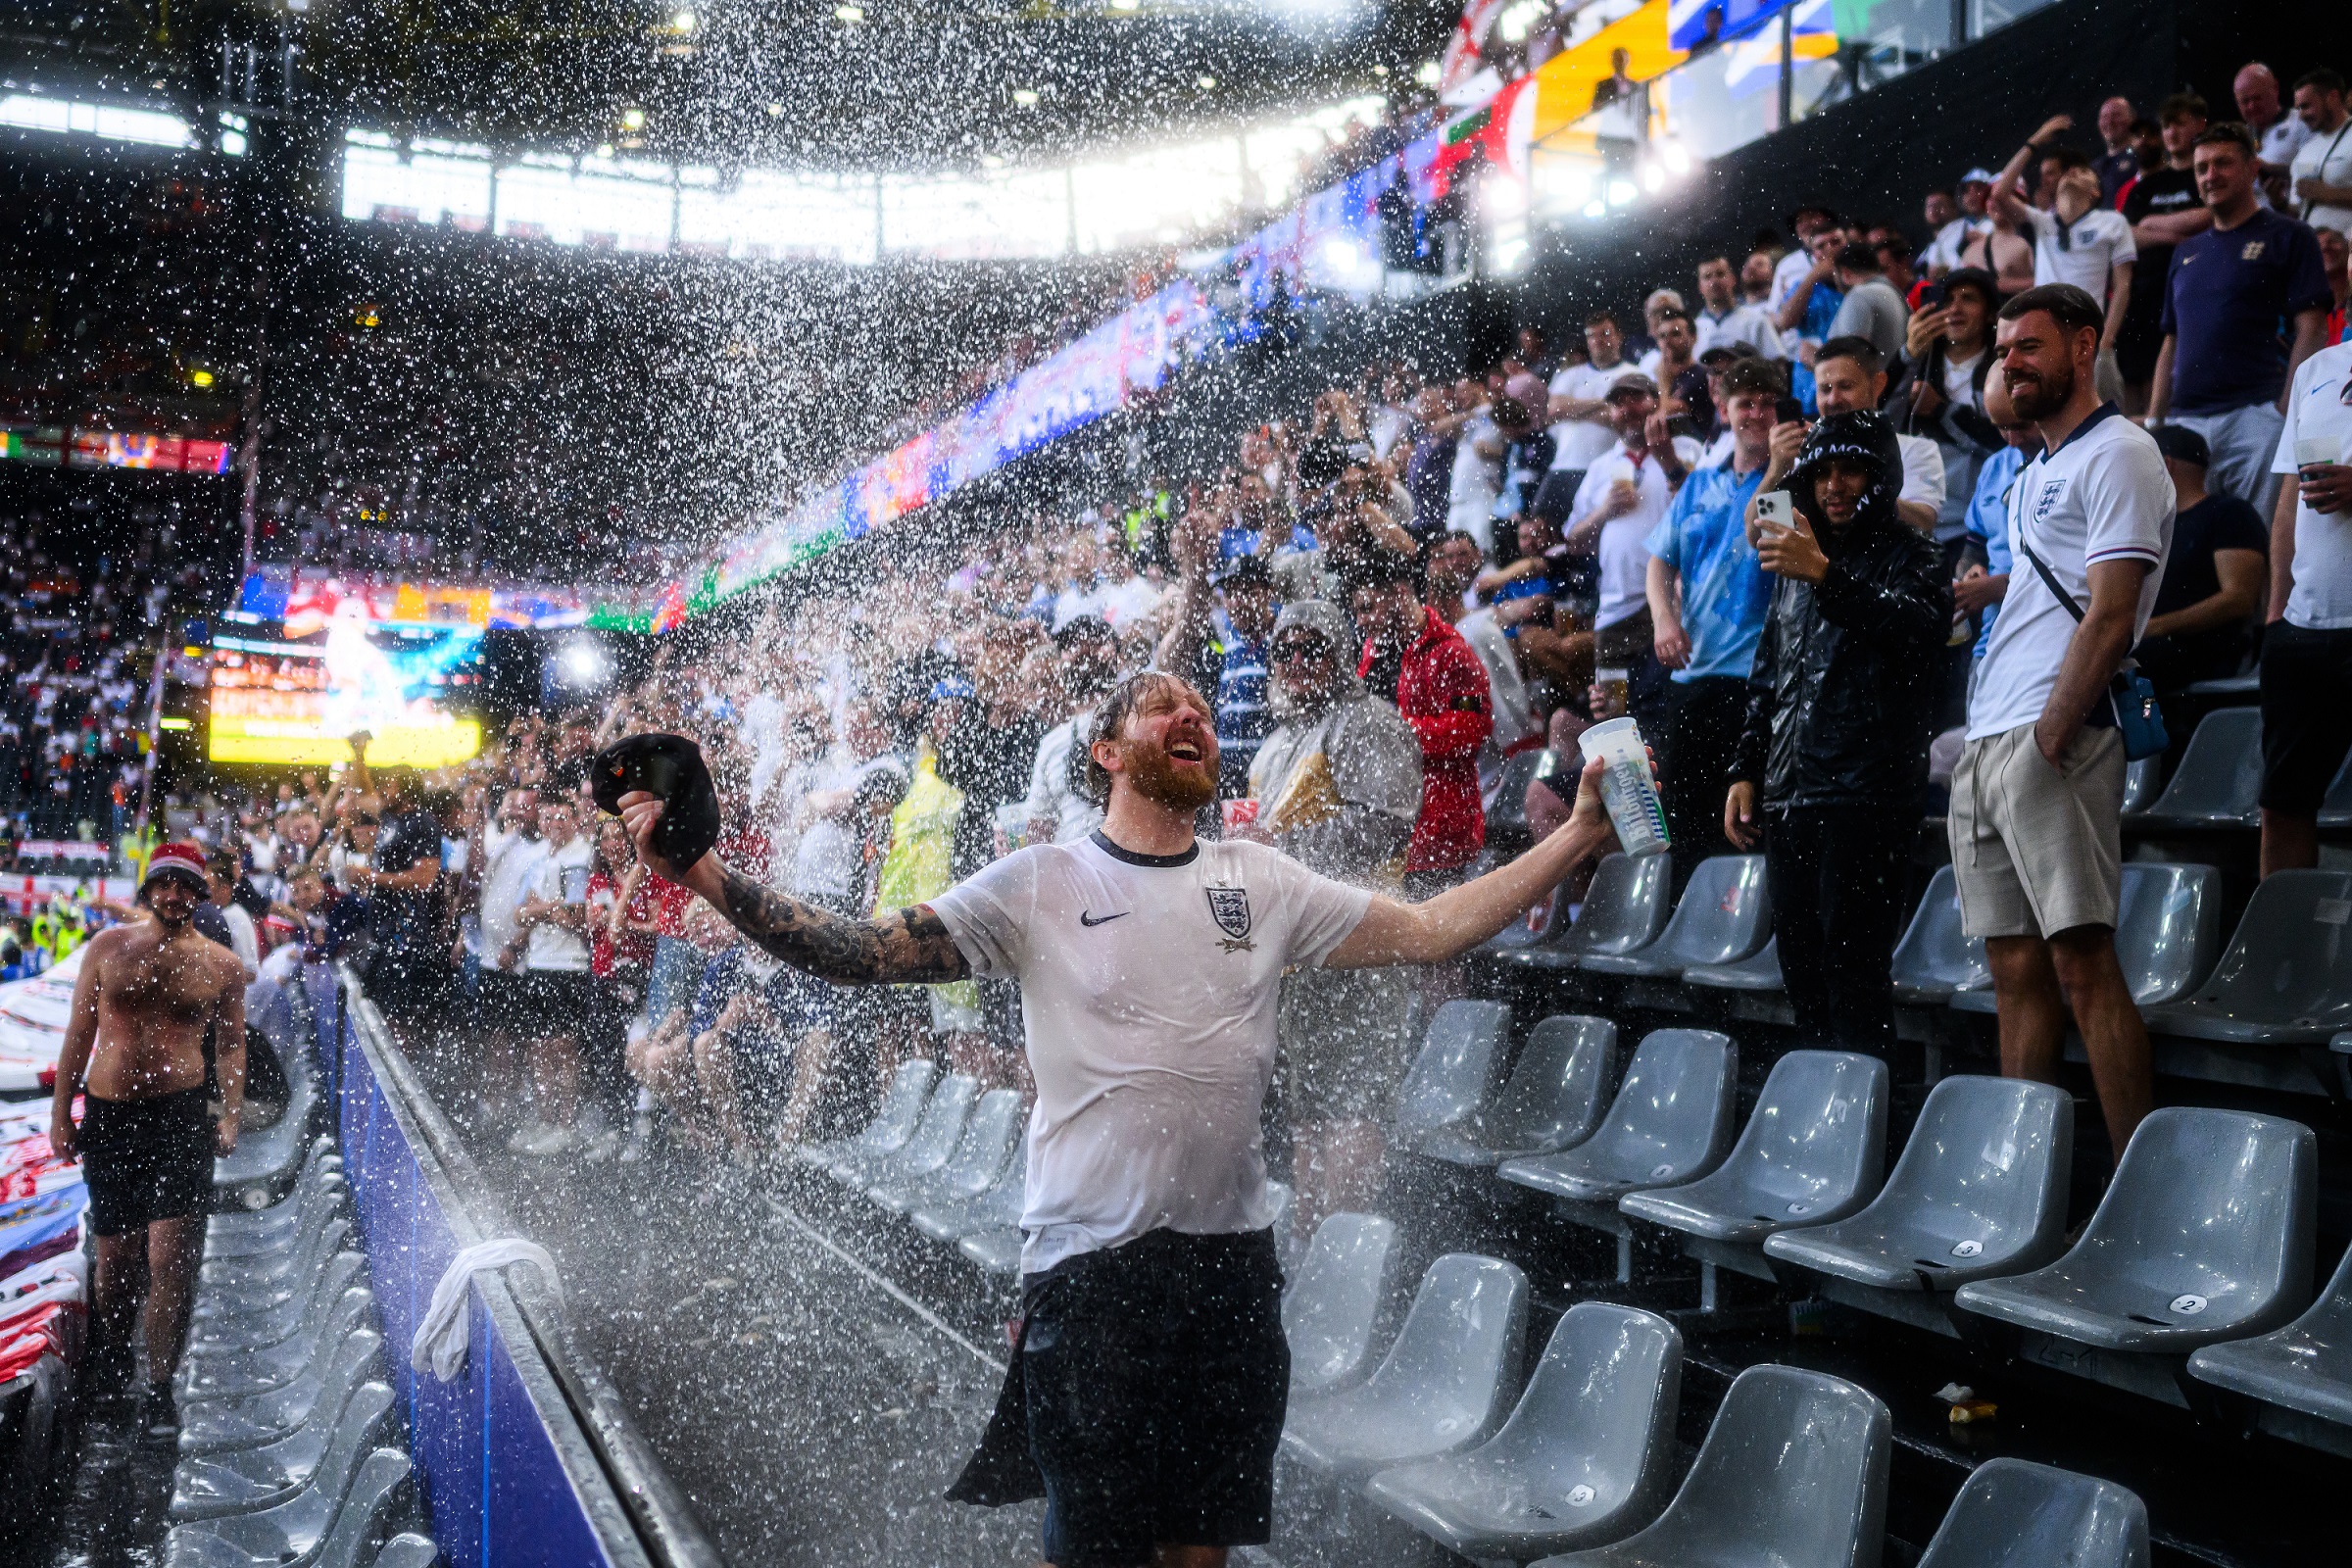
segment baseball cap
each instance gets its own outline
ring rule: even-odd
[[[1980,167],[1971,169],[1962,175],[1959,183],[1964,186],[1971,183],[1990,186],[1995,180],[1995,175],[1990,172]]]
[[[163,844],[152,853],[139,885],[141,893],[161,877],[178,876],[200,893],[208,895],[211,891],[204,851],[196,844],[184,841]]]
[[[1636,393],[1652,396],[1658,395],[1656,385],[1648,375],[1638,370],[1627,370],[1617,375],[1610,383],[1604,394],[1604,399],[1613,399],[1622,394]]]

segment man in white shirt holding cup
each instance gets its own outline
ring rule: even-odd
[[[2340,344],[2314,353],[2297,370],[2287,396],[2282,433],[2271,467],[2283,478],[2272,522],[2270,614],[2260,668],[2264,761],[2261,801],[2261,874],[2318,864],[2318,814],[2325,793],[2352,743],[2352,344]]]

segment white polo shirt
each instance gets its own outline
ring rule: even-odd
[[[2111,268],[2119,262],[2134,262],[2137,254],[2131,223],[2119,211],[2094,207],[2067,225],[2054,213],[2030,207],[2025,211],[2034,235],[2035,285],[2059,283],[2078,285],[2103,306],[2108,302]]]
[[[1195,1236],[1257,1231],[1272,1224],[1260,1133],[1260,1111],[1275,1068],[1277,997],[1286,967],[1320,965],[1363,918],[1371,893],[1322,877],[1269,847],[1237,841],[1200,843],[1185,857],[1143,857],[1119,850],[1099,834],[1073,844],[1023,848],[929,902],[975,975],[1020,981],[1027,1054],[1038,1095],[1029,1124],[1021,1270],[1034,1275],[1074,1254],[1115,1247],[1158,1228]]]
[[[1599,421],[1564,419],[1549,426],[1556,444],[1550,466],[1551,471],[1576,471],[1586,469],[1611,448],[1617,437],[1605,418]],[[1635,365],[1623,361],[1605,369],[1587,364],[1565,366],[1554,374],[1547,388],[1550,396],[1601,401],[1616,378],[1636,369]]]
[[[2352,514],[2322,514],[2298,500],[2286,621],[2303,629],[2339,629],[2352,626]],[[2299,448],[2304,442],[2332,447],[2331,462],[2352,464],[2352,406],[2344,401],[2352,385],[2352,342],[2315,352],[2299,368],[2290,389],[2281,436],[2271,470],[2291,476],[2299,468]]]
[[[2008,529],[2015,562],[2008,589],[1970,696],[1967,735],[1973,741],[2038,721],[2078,623],[2027,559],[2028,543],[2080,607],[2089,608],[2088,566],[2105,560],[2133,559],[2148,564],[2134,618],[2133,642],[2144,630],[2161,583],[2175,520],[2176,493],[2154,439],[2108,404],[2078,427],[2059,448],[2025,465],[2009,491]]]
[[[1634,480],[1640,499],[1632,511],[1603,523],[1598,542],[1599,589],[1594,624],[1606,628],[1638,612],[1646,603],[1647,537],[1665,514],[1674,493],[1654,453],[1647,454],[1637,464],[1620,440],[1589,467],[1575,497],[1568,523],[1571,532],[1596,510],[1618,478]],[[1677,436],[1674,449],[1687,469],[1700,466],[1704,452],[1692,438]]]
[[[1776,360],[1786,358],[1773,315],[1758,304],[1738,303],[1719,318],[1703,307],[1694,318],[1695,354],[1703,356],[1709,349],[1719,346],[1740,348],[1763,358]]]

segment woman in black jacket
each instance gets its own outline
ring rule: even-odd
[[[1781,965],[1798,1027],[1807,1042],[1884,1054],[1895,1040],[1888,972],[1919,818],[1936,687],[1937,660],[1951,617],[1951,588],[1935,543],[1896,517],[1902,468],[1893,425],[1877,412],[1855,412],[1825,418],[1811,433],[1788,481],[1800,520],[1792,530],[1760,530],[1756,545],[1764,567],[1779,576],[1750,679],[1750,701],[1726,806],[1726,833],[1744,848],[1757,842],[1759,805]]]

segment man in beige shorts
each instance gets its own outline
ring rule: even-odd
[[[2096,395],[2093,370],[2103,315],[2088,293],[2067,284],[2021,292],[2000,312],[1995,352],[2019,417],[2037,426],[2045,449],[2020,472],[2009,494],[2009,532],[2016,563],[1990,644],[1971,685],[1967,741],[1953,774],[1949,833],[1966,932],[1984,939],[1997,999],[2002,1074],[2054,1083],[2070,1015],[2081,1032],[2110,1139],[2118,1157],[2153,1101],[2148,1036],[2114,953],[2120,894],[2120,816],[2126,760],[2108,684],[2145,628],[2171,541],[2176,496],[2155,440]]]

